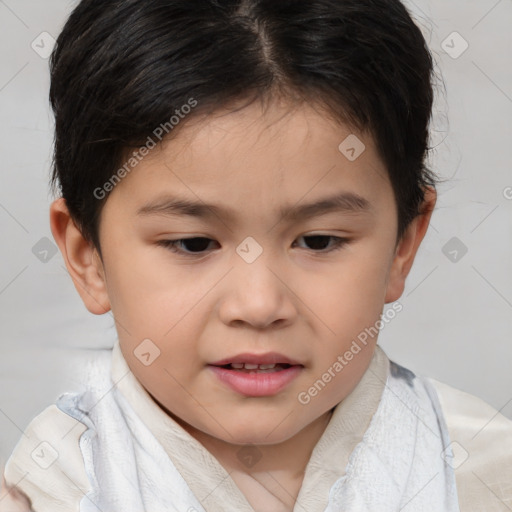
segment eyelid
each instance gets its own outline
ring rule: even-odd
[[[157,242],[157,245],[161,246],[174,253],[188,257],[196,258],[206,256],[210,251],[196,252],[198,253],[184,251],[177,248],[180,242],[196,239],[204,239],[210,242],[216,242],[215,240],[204,236],[191,236],[193,237],[188,237],[171,240],[167,239],[161,240]],[[351,239],[327,233],[309,233],[298,236],[298,238],[327,237],[336,240],[330,249],[325,250],[308,250],[313,254],[317,255],[328,254],[344,247],[351,241]]]
[[[205,251],[196,253],[183,251],[177,248],[178,244],[183,241],[197,239],[204,239],[210,242],[216,240],[203,236],[193,236],[191,237],[186,237],[172,240],[168,239],[161,240],[157,242],[157,245],[161,246],[174,253],[188,257],[200,257],[205,255],[210,252]]]

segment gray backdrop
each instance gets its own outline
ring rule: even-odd
[[[512,2],[508,0],[419,0],[406,3],[417,17],[432,50],[445,85],[440,84],[432,135],[431,166],[448,181],[439,187],[438,205],[400,302],[405,308],[380,332],[380,344],[391,358],[421,374],[425,374],[482,398],[512,419],[512,266],[512,185],[511,158],[512,72],[509,55],[512,48]],[[111,347],[115,336],[111,314],[99,318],[88,313],[77,294],[52,241],[47,211],[52,198],[47,185],[51,152],[53,120],[48,107],[48,53],[74,3],[64,0],[0,0],[1,65],[0,69],[1,153],[0,224],[1,234],[0,299],[0,457],[7,457],[29,421],[63,392],[77,389],[84,364],[99,350]]]

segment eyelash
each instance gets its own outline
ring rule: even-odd
[[[201,252],[187,252],[178,248],[178,245],[182,242],[186,242],[192,240],[205,240],[214,241],[206,237],[192,237],[190,238],[185,238],[174,240],[160,240],[157,244],[164,247],[172,252],[181,254],[191,257],[205,255],[205,251]],[[349,239],[338,237],[331,235],[307,235],[300,238],[330,238],[335,240],[334,245],[328,250],[312,251],[321,254],[327,254],[342,249],[345,245],[349,243]]]

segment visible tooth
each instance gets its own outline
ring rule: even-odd
[[[276,364],[262,364],[258,367],[262,370],[267,369],[271,369],[276,367]]]
[[[259,368],[257,364],[253,364],[245,363],[244,365],[245,369],[251,370]]]
[[[231,366],[236,369],[242,369],[244,367],[244,363],[231,363]]]

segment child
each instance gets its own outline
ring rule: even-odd
[[[512,510],[512,423],[479,399],[394,364],[377,344],[379,328],[401,310],[400,296],[436,203],[435,176],[425,165],[432,103],[432,60],[421,33],[399,0],[152,0],[81,0],[64,27],[51,60],[51,102],[57,119],[53,179],[63,195],[51,205],[51,228],[77,290],[90,313],[112,312],[119,337],[110,356],[91,367],[84,392],[63,395],[31,422],[4,469],[6,484],[25,496],[33,511],[188,512],[494,511]]]

